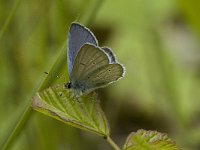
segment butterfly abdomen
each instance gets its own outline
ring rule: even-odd
[[[73,80],[70,82],[70,86],[67,86],[76,91],[85,92],[85,91],[88,87],[87,83],[83,82],[85,81],[79,82]]]

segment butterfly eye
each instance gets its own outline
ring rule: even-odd
[[[71,82],[67,82],[69,83],[65,84],[65,87],[68,89],[72,88],[71,87]]]

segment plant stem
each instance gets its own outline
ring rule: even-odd
[[[112,146],[114,150],[121,150],[117,144],[108,136],[107,138],[107,142]]]
[[[60,51],[61,51],[61,52],[51,68],[49,72],[49,74],[54,74],[52,75],[56,74],[62,69],[63,65],[67,65],[66,62],[67,62],[66,47],[66,42],[64,42],[62,47]],[[39,88],[38,91],[40,91],[50,86],[51,86],[52,81],[55,80],[55,76],[46,76],[46,77]]]
[[[84,16],[80,19],[80,23],[81,22],[86,25],[90,25],[93,21],[93,19],[96,17],[94,16],[98,13],[96,13],[102,4],[104,0],[95,0],[94,3],[92,3],[90,7],[87,8],[86,14],[84,14]]]
[[[27,121],[30,117],[32,110],[30,103],[26,106],[26,108],[21,117],[12,131],[8,138],[3,146],[3,150],[4,150],[8,149],[19,134]]]
[[[19,5],[22,0],[17,0],[14,5],[6,20],[1,29],[0,34],[0,41],[1,39],[3,36],[3,35],[5,32],[8,26],[16,11]]]
[[[30,118],[30,117],[32,113],[31,101],[30,101],[25,110],[23,114],[17,122],[15,127],[14,128],[10,133],[11,133],[5,142],[3,146],[3,150],[5,150],[9,148],[13,143],[16,139]],[[66,45],[66,41],[65,41],[62,48],[61,52],[59,56],[56,60],[51,69],[49,73],[51,74],[55,74],[63,67],[60,67],[64,64],[66,64],[66,49],[65,51]],[[89,24],[97,12],[98,8],[102,5],[100,5],[103,0],[96,0],[92,5],[92,10],[83,17],[88,19],[82,19],[85,21],[81,22],[87,25]],[[15,6],[4,24],[3,27],[0,32],[0,40],[1,38],[1,37],[4,33],[6,29],[18,6],[21,0],[18,0],[15,5]],[[49,86],[54,79],[50,76],[47,76],[40,86],[37,91],[39,91]],[[114,148],[115,146],[115,150],[120,150],[114,142],[109,138],[108,140],[111,145],[113,145]]]

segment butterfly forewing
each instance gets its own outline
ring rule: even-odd
[[[77,23],[72,23],[69,30],[68,45],[68,71],[71,78],[71,74],[73,65],[75,58],[75,57],[82,46],[83,45],[86,43],[89,43],[94,45],[98,45],[97,41],[95,37],[91,31],[87,28]]]
[[[81,47],[81,48],[75,59],[75,60],[72,72],[72,77],[79,81],[83,80],[88,77],[88,75],[92,73],[96,70],[97,70],[102,67],[108,64],[109,64],[109,60],[107,55],[99,48],[93,45],[87,44],[86,44]]]

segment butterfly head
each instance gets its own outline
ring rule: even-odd
[[[72,83],[70,81],[65,84],[65,88],[70,89],[72,88]]]
[[[65,85],[64,83],[64,88],[65,88],[73,92],[73,94],[77,97],[82,96],[84,94],[90,93],[85,91],[85,86],[80,83],[75,83],[72,81],[68,81]]]

